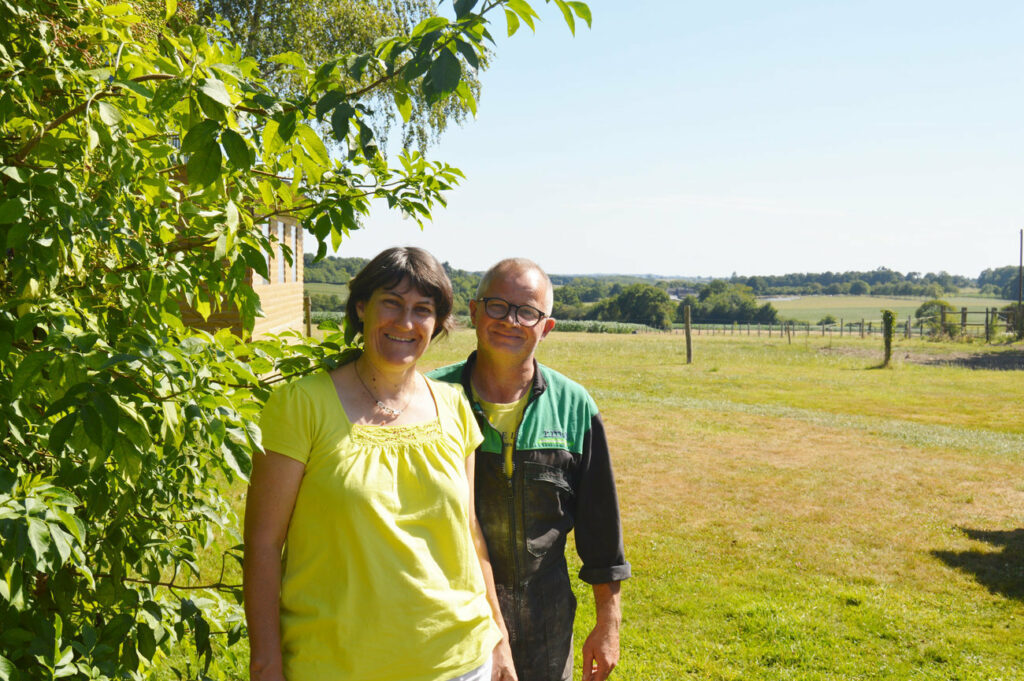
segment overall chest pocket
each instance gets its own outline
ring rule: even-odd
[[[530,554],[538,558],[545,556],[552,547],[564,540],[564,536],[573,526],[573,503],[574,493],[564,470],[553,466],[535,462],[524,462],[524,526],[526,530],[526,547]]]

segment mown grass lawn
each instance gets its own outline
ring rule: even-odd
[[[601,407],[612,444],[633,578],[625,583],[621,663],[613,678],[630,680],[691,679],[723,680],[950,679],[985,681],[1024,679],[1024,373],[910,363],[910,358],[995,352],[1020,354],[1024,348],[897,341],[894,367],[880,370],[881,341],[800,338],[705,336],[694,339],[694,364],[686,365],[684,339],[679,334],[615,335],[568,333],[550,335],[539,351],[541,360],[587,385]],[[433,347],[421,364],[425,370],[466,356],[475,340],[465,329]],[[593,621],[592,599],[586,585],[578,584],[577,653]]]
[[[633,579],[624,585],[623,657],[615,677],[626,679],[1024,679],[1024,373],[910,364],[902,356],[986,352],[981,346],[897,342],[895,368],[874,369],[882,357],[879,341],[803,338],[790,344],[778,339],[718,336],[695,339],[693,365],[687,365],[681,335],[555,334],[541,344],[540,359],[587,385],[601,406],[613,446]],[[429,366],[460,358],[472,346],[472,335],[464,331],[429,353]],[[585,638],[594,617],[587,587],[580,584],[577,647]]]
[[[814,324],[829,314],[846,322],[858,322],[862,319],[880,324],[881,310],[890,309],[897,313],[897,320],[904,320],[913,317],[914,311],[928,298],[842,295],[819,295],[794,297],[769,301],[779,313],[779,318]],[[965,306],[970,311],[980,312],[987,308],[997,307],[1001,308],[1013,301],[979,296],[960,295],[941,298],[958,310]],[[970,323],[982,323],[982,318],[971,318]]]

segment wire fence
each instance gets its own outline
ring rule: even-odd
[[[953,338],[983,338],[989,342],[1006,334],[1016,334],[1017,324],[1013,310],[1001,311],[997,308],[988,308],[977,310],[962,309],[951,311],[942,309],[939,315],[916,318],[909,317],[896,323],[895,334],[903,338],[943,336]],[[882,319],[848,319],[840,318],[836,323],[818,324],[791,321],[770,323],[746,322],[691,322],[690,327],[693,335],[738,335],[774,337],[791,337],[795,335],[831,337],[864,338],[880,337],[883,333]],[[676,325],[672,333],[685,333],[684,325]]]

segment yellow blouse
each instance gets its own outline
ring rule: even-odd
[[[264,448],[304,462],[305,470],[286,538],[281,599],[282,648],[287,681],[438,681],[458,676],[483,664],[500,637],[486,599],[485,587],[470,533],[465,460],[483,439],[465,396],[458,387],[427,379],[437,407],[437,420],[408,426],[355,426],[347,418],[328,373],[319,372],[275,390],[264,409],[261,424]]]

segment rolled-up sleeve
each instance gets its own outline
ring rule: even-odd
[[[625,557],[620,513],[609,450],[602,421],[599,413],[591,417],[590,426],[584,440],[577,483],[575,528],[577,552],[582,562],[579,579],[592,585],[625,580],[631,576],[631,567]]]

